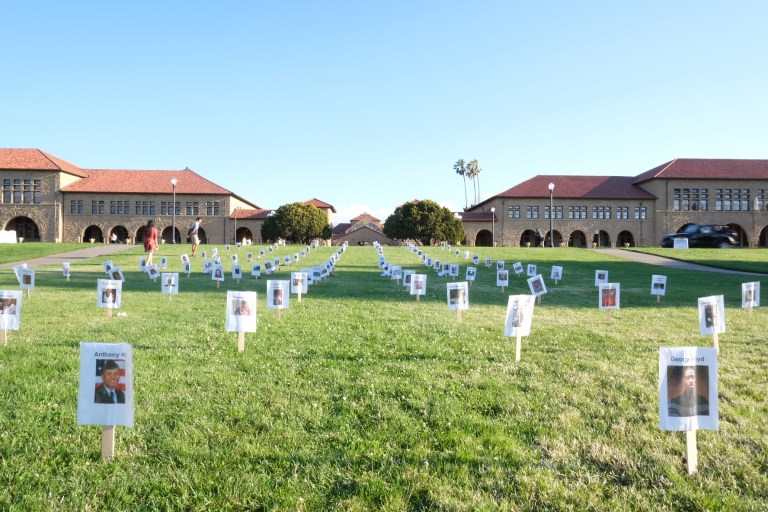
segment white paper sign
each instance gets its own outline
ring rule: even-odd
[[[211,272],[212,280],[217,281],[224,281],[225,279],[223,266],[219,264],[213,264]]]
[[[505,336],[515,337],[518,336],[528,336],[530,333],[535,301],[535,297],[531,295],[513,295],[509,297],[505,325]]]
[[[497,260],[496,265],[497,270],[503,270],[505,267],[505,261],[501,260]]]
[[[657,295],[664,296],[666,291],[667,276],[661,275],[653,275],[652,278],[651,291],[651,295]]]
[[[232,274],[232,279],[239,280],[237,279],[242,279],[242,267],[238,264],[234,264],[236,265],[233,265],[231,270]]]
[[[161,277],[162,289],[162,294],[173,295],[178,294],[179,278],[179,273],[162,273]]]
[[[620,283],[604,283],[599,285],[599,309],[620,309]]]
[[[121,306],[121,299],[122,281],[99,279],[97,283],[97,305],[99,308],[114,309],[119,309]]]
[[[509,285],[509,274],[508,270],[497,270],[497,286],[500,286],[505,287]]]
[[[257,296],[256,292],[248,291],[227,291],[226,328],[226,332],[255,332],[257,325],[256,306],[257,308]]]
[[[81,342],[80,347],[80,374],[77,423],[81,425],[91,424],[108,426],[113,425],[133,427],[134,423],[133,398],[133,375],[132,348],[130,344],[122,343],[103,343]]]
[[[0,330],[19,330],[22,306],[22,292],[19,290],[0,290]]]
[[[477,271],[476,267],[467,267],[466,271],[465,278],[468,281],[475,281],[476,277],[476,273]]]
[[[423,274],[414,274],[411,278],[410,295],[426,295],[426,290],[427,276]]]
[[[537,296],[537,297],[546,294],[547,292],[546,286],[542,275],[539,274],[534,276],[527,279],[532,295]]]
[[[291,272],[291,292],[296,293],[307,294],[308,288],[308,274],[302,271],[298,272]]]
[[[742,283],[742,308],[760,307],[760,282],[750,282],[748,283]]]
[[[448,309],[449,311],[464,310],[468,309],[469,302],[468,299],[468,282],[453,282],[451,283],[447,283],[447,295]]]
[[[660,429],[665,430],[685,431],[702,429],[719,430],[717,350],[713,348],[693,347],[661,347],[659,354],[659,411]]]
[[[523,273],[523,266],[521,262],[515,262],[513,265],[513,270],[517,276]]]
[[[289,307],[290,293],[289,295],[290,287],[290,281],[286,280],[267,280],[267,307],[271,309],[286,309]]]
[[[20,288],[26,290],[34,290],[35,286],[35,270],[30,268],[25,268],[20,271]]]
[[[533,264],[528,264],[527,267],[527,276],[532,277],[536,275],[537,275],[537,265]]]
[[[676,249],[688,249],[689,247],[689,242],[688,238],[678,237],[673,239],[673,248]]]
[[[118,267],[113,267],[110,272],[110,276],[112,280],[118,281],[125,282],[125,278],[122,270]]]
[[[557,281],[562,279],[563,271],[563,267],[561,266],[553,266],[551,270],[551,279]]]
[[[725,320],[724,301],[723,295],[719,295],[699,298],[698,302],[700,333],[702,336],[724,333],[726,332]]]
[[[600,286],[600,285],[608,282],[608,271],[602,270],[596,270],[595,273],[595,286]]]

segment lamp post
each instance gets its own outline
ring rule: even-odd
[[[175,199],[176,195],[176,186],[178,182],[177,178],[172,178],[170,181],[172,185],[173,189],[172,215],[172,243],[175,244],[175,224],[176,208],[175,203],[176,203]]]
[[[495,207],[491,207],[490,212],[491,210],[492,216],[492,247],[495,247]]]
[[[554,183],[549,183],[548,187],[550,194],[550,207],[549,211],[550,225],[550,246],[554,248],[554,243],[553,220],[554,215],[553,202],[553,192],[555,187]]]

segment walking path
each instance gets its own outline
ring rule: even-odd
[[[136,245],[118,244],[94,244],[86,248],[59,254],[51,255],[39,258],[28,260],[25,262],[31,267],[46,265],[53,265],[96,257],[114,254],[129,249],[137,247]],[[11,268],[20,262],[1,264],[0,268]]]
[[[634,251],[621,249],[598,249],[599,252],[620,258],[626,259],[641,263],[666,267],[683,270],[693,270],[756,276],[764,276],[764,274],[742,271],[737,271],[718,268],[692,263]]]

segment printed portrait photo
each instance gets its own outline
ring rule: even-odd
[[[526,336],[530,335],[533,311],[535,301],[533,295],[514,295],[509,297],[507,308],[505,324],[505,336],[513,337],[516,336]]]
[[[104,359],[96,359],[96,375],[95,382],[94,403],[99,404],[125,404],[125,383],[120,381],[124,378],[124,361],[120,360]]]
[[[455,310],[463,310],[468,309],[468,289],[466,281],[461,283],[448,283],[447,286],[448,309],[452,311]]]
[[[669,365],[667,369],[668,391],[668,413],[670,417],[709,416],[709,366],[675,366]]]

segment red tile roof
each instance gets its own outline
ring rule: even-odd
[[[652,199],[656,197],[634,184],[636,177],[614,176],[581,176],[559,175],[538,175],[519,184],[496,196],[496,197],[527,198],[548,198],[550,194],[548,186],[552,182],[555,186],[553,196],[557,198],[578,199]]]
[[[670,161],[635,177],[633,182],[637,184],[654,179],[712,179],[735,180],[768,180],[768,160],[724,159],[688,159],[682,158]]]
[[[234,210],[230,218],[256,220],[265,219],[271,215],[275,211],[268,209],[249,209],[239,208]]]
[[[330,209],[333,213],[337,213],[334,207],[328,203],[327,203],[316,198],[312,198],[312,199],[305,201],[304,204],[310,204],[316,206],[317,208],[324,209]]]
[[[37,149],[0,148],[0,170],[41,170],[60,171],[81,177],[86,177],[87,173],[82,169],[70,163]]]
[[[381,220],[370,214],[366,212],[365,212],[349,220],[352,222],[358,222],[367,219],[371,222],[375,223],[379,223],[382,221]]]

